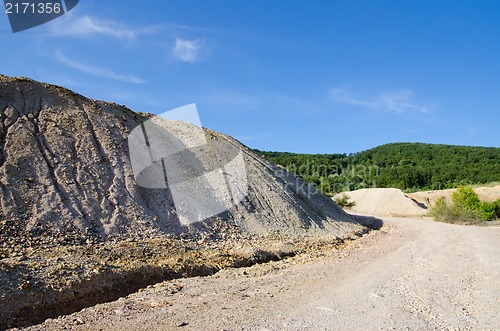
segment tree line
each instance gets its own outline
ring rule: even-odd
[[[266,158],[315,185],[326,194],[333,195],[339,192],[371,187],[388,187],[399,188],[405,191],[432,190],[454,188],[461,185],[484,184],[500,180],[500,148],[416,143],[393,143],[380,146],[361,152],[353,154],[301,154],[282,152],[256,151]]]

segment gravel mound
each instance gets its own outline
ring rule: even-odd
[[[216,169],[228,155],[241,155],[246,174],[247,192],[229,210],[195,223],[183,222],[175,205],[171,185],[164,188],[147,188],[137,185],[129,155],[128,137],[133,130],[155,116],[150,114],[138,113],[117,104],[89,99],[61,87],[41,83],[25,78],[0,76],[0,330],[10,326],[25,326],[111,300],[166,279],[213,274],[219,270],[279,259],[325,244],[341,245],[346,241],[357,238],[370,230],[365,224],[374,227],[374,220],[369,218],[352,218],[332,201],[302,180],[269,162],[229,136],[205,128],[202,132],[209,147],[198,155],[197,170]],[[167,126],[172,130],[189,134],[192,125],[172,120]]]
[[[10,241],[29,246],[41,243],[73,244],[104,241],[124,237],[148,237],[159,234],[218,237],[245,234],[264,236],[283,234],[291,235],[324,234],[345,235],[363,228],[326,197],[311,190],[306,183],[257,155],[231,137],[206,129],[207,141],[213,145],[213,154],[204,160],[213,169],[217,163],[217,155],[229,154],[234,148],[243,151],[248,180],[248,193],[245,199],[228,212],[198,223],[185,225],[180,223],[168,191],[164,189],[147,189],[136,185],[129,158],[127,139],[129,132],[153,115],[137,113],[117,104],[89,99],[63,88],[33,81],[29,79],[0,76],[0,233],[0,247],[8,247]],[[189,125],[178,121],[176,126]]]
[[[355,206],[350,209],[350,212],[368,215],[383,216],[408,217],[422,216],[426,215],[428,211],[425,205],[419,203],[411,198],[399,189],[391,188],[369,188],[349,192],[341,193],[335,196],[334,199],[346,194],[347,194],[350,199],[348,200],[355,202]]]

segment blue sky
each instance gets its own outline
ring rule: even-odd
[[[102,1],[80,0],[80,4],[68,14],[43,26],[12,34],[6,14],[0,15],[0,34],[2,41],[0,73],[13,76],[23,76],[67,87],[89,97],[123,104],[134,110],[158,114],[195,101],[204,126],[232,135],[251,148],[306,153],[323,153],[356,152],[390,142],[421,142],[500,147],[500,1],[306,1]]]

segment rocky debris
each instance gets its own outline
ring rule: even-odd
[[[365,234],[368,231],[341,238],[317,240],[311,238],[307,240],[290,237],[275,239],[242,239],[236,242],[226,241],[199,243],[192,240],[157,238],[135,241],[126,239],[119,242],[107,242],[91,245],[62,246],[42,249],[28,249],[20,256],[0,260],[0,300],[2,304],[0,312],[0,329],[11,326],[26,326],[42,322],[46,319],[68,314],[99,303],[113,301],[153,284],[168,280],[188,277],[212,275],[221,270],[251,266],[255,264],[276,261],[302,253],[314,254],[318,252],[335,250],[343,247],[351,241]],[[173,286],[169,291],[173,294],[182,290],[182,288]]]
[[[159,283],[115,301],[94,306],[71,315],[52,319],[41,324],[23,329],[27,331],[88,330],[174,330],[183,322],[188,322],[187,330],[499,330],[498,297],[500,284],[497,280],[500,267],[500,228],[467,227],[418,219],[386,218],[383,229],[372,232],[356,240],[341,250],[327,249],[323,251],[300,254],[284,260],[235,269],[229,268],[210,276],[179,279]],[[85,325],[73,326],[74,319],[80,317]]]
[[[171,197],[166,189],[147,189],[136,185],[129,158],[127,139],[129,132],[154,115],[134,112],[114,103],[92,100],[61,87],[41,83],[25,78],[0,76],[0,327],[26,325],[44,318],[66,314],[97,303],[114,299],[161,280],[179,277],[210,274],[227,267],[235,267],[277,259],[327,243],[335,245],[368,232],[366,219],[353,219],[328,198],[298,178],[262,158],[229,136],[205,129],[214,157],[205,159],[210,169],[218,162],[217,156],[235,148],[243,152],[248,184],[248,193],[243,201],[226,212],[194,224],[183,225],[179,220]]]

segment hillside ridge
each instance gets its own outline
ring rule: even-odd
[[[398,188],[406,191],[435,190],[452,188],[466,184],[485,184],[500,180],[500,148],[418,143],[391,143],[353,154],[298,154],[286,152],[259,152],[270,160],[291,171],[317,186],[325,193],[333,195],[339,192],[373,187],[388,188]]]

